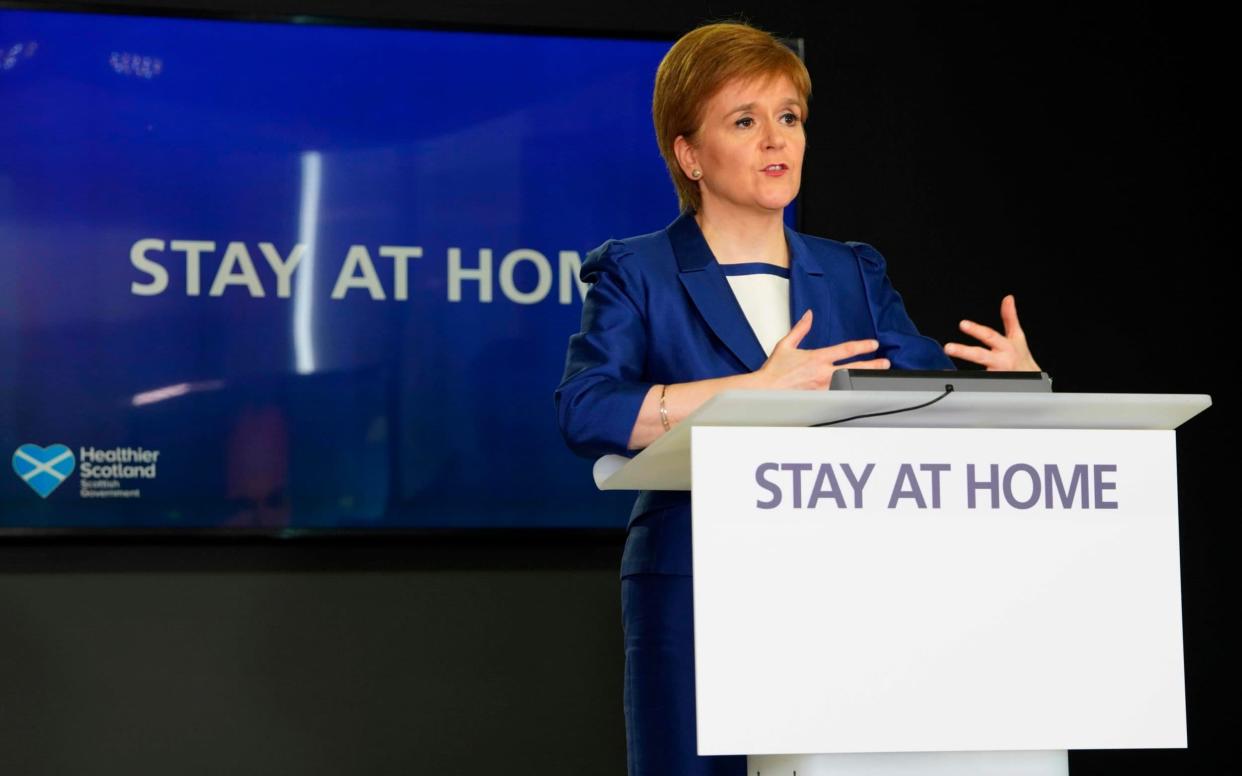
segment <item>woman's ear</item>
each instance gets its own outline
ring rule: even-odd
[[[683,175],[692,180],[699,180],[702,174],[697,159],[697,153],[693,145],[682,135],[678,135],[674,141],[674,152]],[[696,170],[700,171],[698,175],[694,174]]]

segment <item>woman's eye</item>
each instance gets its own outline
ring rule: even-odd
[[[754,121],[752,117],[745,117],[738,119],[735,123],[735,125],[742,128],[747,128],[753,125]]]
[[[791,112],[782,115],[781,119],[787,124],[792,126],[798,123],[799,119],[797,115]]]

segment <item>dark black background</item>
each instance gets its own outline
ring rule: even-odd
[[[741,17],[780,34],[803,38],[814,85],[802,200],[804,232],[872,243],[888,257],[890,274],[924,332],[945,342],[963,316],[997,324],[1002,294],[1014,292],[1034,354],[1061,391],[1210,393],[1217,404],[1178,432],[1189,751],[1074,752],[1073,774],[1214,773],[1223,768],[1233,726],[1237,651],[1226,619],[1237,609],[1233,579],[1234,513],[1225,498],[1236,454],[1229,452],[1236,412],[1226,381],[1232,358],[1230,267],[1239,259],[1236,46],[1224,17],[1202,5],[933,2],[780,3],[354,2],[179,2],[79,3],[82,7],[411,24],[675,37],[704,20]],[[609,532],[371,539],[3,539],[0,554],[0,770],[16,773],[420,773],[623,773],[617,568],[622,537]]]

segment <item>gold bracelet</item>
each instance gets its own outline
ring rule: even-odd
[[[660,413],[661,421],[665,431],[670,431],[671,428],[665,403],[665,397],[668,385],[666,384],[662,386],[659,409]]]

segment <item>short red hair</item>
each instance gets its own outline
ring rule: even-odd
[[[653,118],[658,145],[676,188],[682,212],[701,207],[701,197],[698,182],[686,176],[681,169],[674,152],[674,140],[681,135],[692,143],[703,122],[707,103],[727,83],[737,80],[785,76],[792,82],[801,100],[805,120],[811,88],[810,77],[805,65],[795,52],[771,34],[744,23],[726,22],[703,25],[693,30],[677,41],[663,59],[657,71],[652,103]]]

